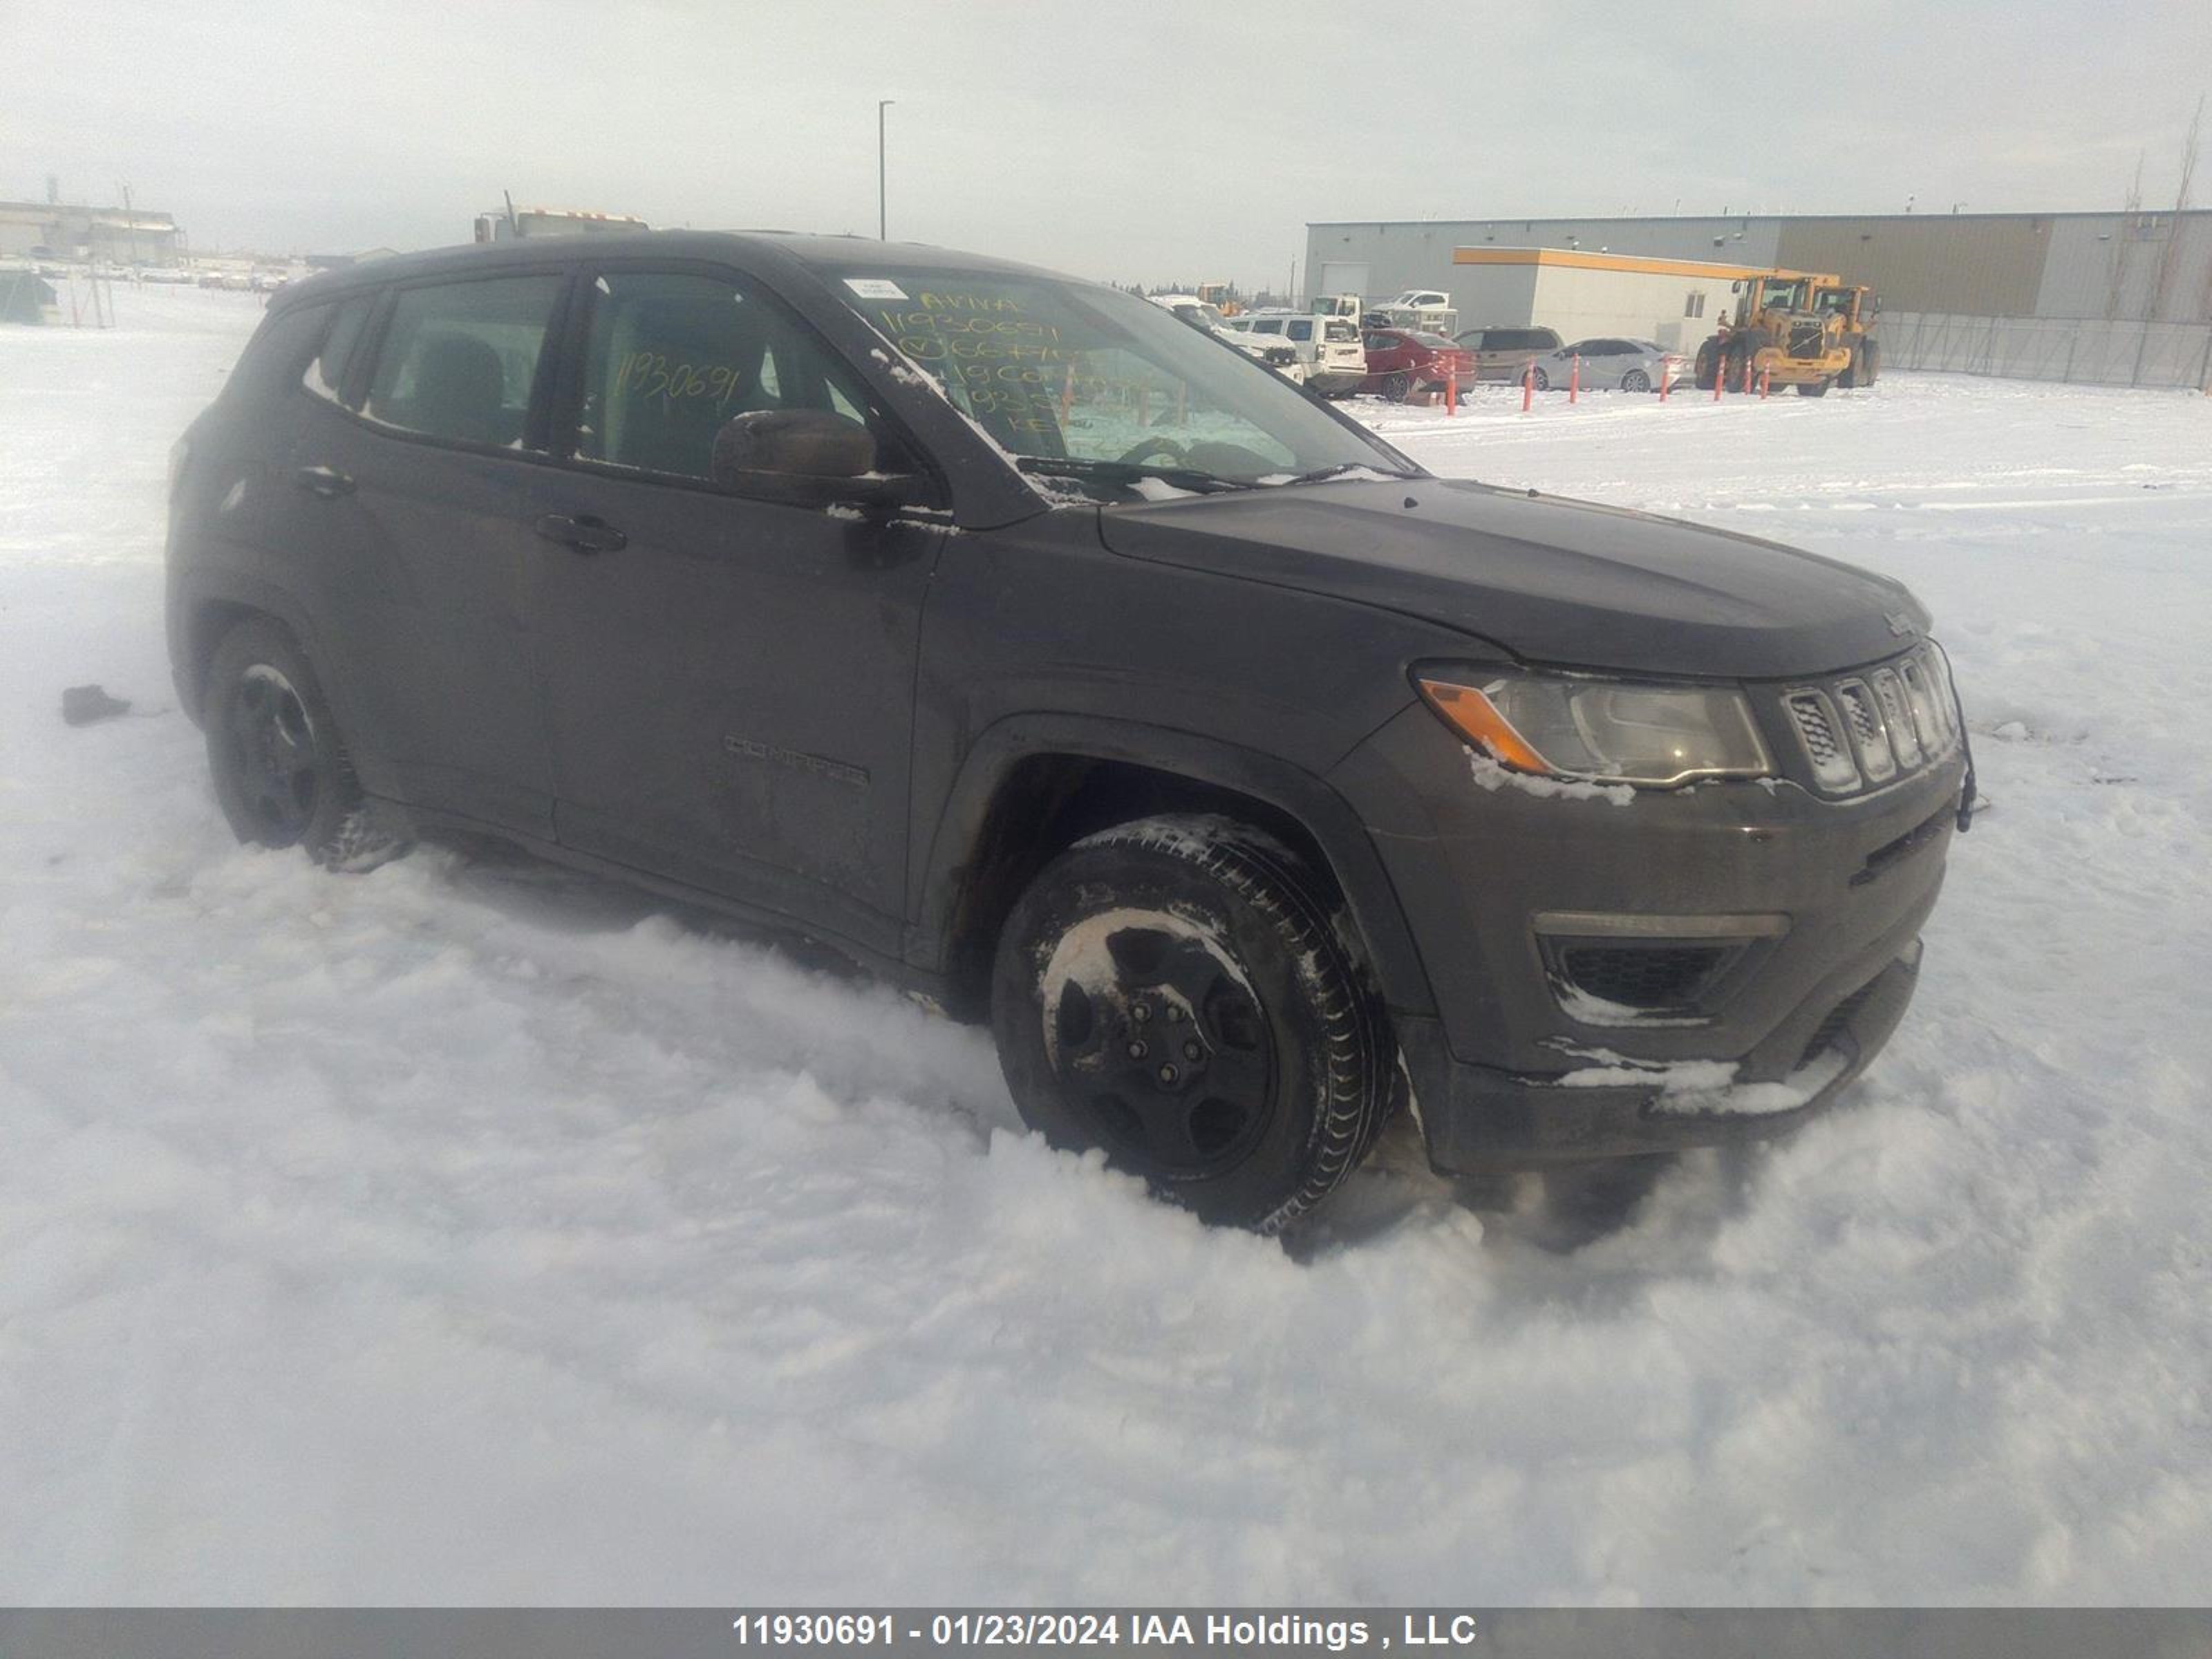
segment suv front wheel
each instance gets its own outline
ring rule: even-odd
[[[1385,1014],[1335,927],[1315,876],[1274,840],[1227,819],[1194,815],[1157,817],[1120,825],[1083,839],[1045,867],[1018,902],[1000,937],[994,973],[993,1018],[1004,1073],[1025,1122],[1065,1148],[1094,1148],[1209,1221],[1276,1232],[1328,1195],[1366,1153],[1397,1097],[1400,1074]]]

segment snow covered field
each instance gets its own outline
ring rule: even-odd
[[[1958,666],[1990,809],[1956,848],[1916,1008],[1885,1058],[1843,1107],[1784,1146],[1681,1161],[1644,1192],[1443,1184],[1401,1136],[1297,1249],[1202,1229],[1121,1179],[1022,1135],[983,1036],[611,888],[434,850],[354,879],[234,845],[208,793],[198,733],[172,708],[160,612],[164,454],[259,315],[250,295],[119,292],[117,331],[0,330],[0,1602],[1068,1600],[1854,1602],[2203,1601],[2212,1543],[2212,399],[1905,375],[1820,402],[1549,397],[1530,417],[1499,387],[1464,413],[1359,407],[1434,469],[1657,509],[1794,541],[1905,577],[1935,611]],[[137,703],[132,718],[75,730],[57,718],[61,688],[89,680]]]

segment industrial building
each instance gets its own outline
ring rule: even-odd
[[[2198,322],[2212,320],[2212,210],[2181,212],[1916,215],[1337,222],[1309,223],[1305,270],[1312,293],[1382,295],[1416,288],[1453,291],[1457,248],[1535,248],[1837,273],[1876,289],[1884,310],[1972,316]],[[1509,320],[1475,315],[1459,307],[1465,325]]]
[[[65,261],[91,260],[118,265],[172,265],[180,262],[183,238],[173,216],[167,213],[108,207],[76,206],[51,202],[0,202],[0,256]]]
[[[1622,269],[1636,260],[1832,272],[1878,295],[1884,360],[1890,366],[2106,384],[2203,388],[2212,383],[2212,210],[2120,212],[1330,222],[1308,223],[1306,270],[1312,294],[1379,296],[1416,289],[1451,293],[1462,327],[1534,323],[1572,333],[1572,322],[1542,314],[1544,260],[1528,268],[1527,290],[1500,286],[1486,258],[1592,256]],[[1709,331],[1684,318],[1674,337],[1653,331],[1667,345],[1690,345]]]

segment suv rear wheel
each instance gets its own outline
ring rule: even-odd
[[[1124,824],[1086,837],[1045,867],[1017,904],[1000,937],[994,972],[993,1018],[1003,1070],[1024,1120],[1060,1146],[1094,1148],[1209,1221],[1276,1232],[1328,1195],[1365,1154],[1395,1103],[1401,1082],[1386,1017],[1330,920],[1318,883],[1294,855],[1271,838],[1222,817],[1173,815]]]
[[[240,840],[271,848],[302,846],[320,863],[361,869],[399,849],[400,842],[372,825],[344,748],[312,665],[289,634],[275,622],[256,617],[239,623],[222,638],[210,661],[203,715],[210,770],[219,803]]]

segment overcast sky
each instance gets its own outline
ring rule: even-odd
[[[1224,3],[1196,0],[964,0],[500,5],[490,0],[209,0],[152,4],[0,0],[0,197],[39,198],[55,172],[69,200],[111,199],[126,179],[139,205],[174,212],[194,245],[292,252],[465,241],[473,216],[501,200],[633,213],[659,224],[875,231],[878,99],[896,99],[889,115],[891,234],[1002,254],[1121,281],[1234,279],[1249,287],[1286,278],[1309,220],[1740,211],[1924,211],[2117,208],[2143,151],[2147,200],[2171,204],[2189,116],[2212,77],[2212,0],[1868,0],[1774,3]],[[2212,158],[2202,158],[2197,201],[2212,200]]]

